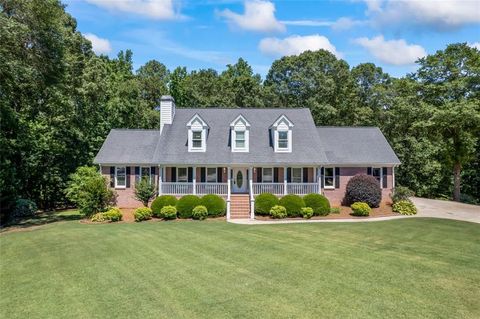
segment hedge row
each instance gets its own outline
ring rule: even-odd
[[[202,197],[199,197],[195,195],[186,195],[177,200],[176,196],[168,195],[163,195],[156,198],[151,205],[152,212],[155,217],[163,218],[167,219],[166,210],[162,213],[163,208],[169,206],[175,207],[178,218],[192,218],[193,216],[194,209],[199,206],[204,206],[207,210],[207,217],[215,217],[224,216],[226,212],[226,204],[223,198],[214,194],[210,194]],[[172,209],[168,208],[168,219],[172,219]]]
[[[310,210],[304,210],[303,208],[307,207],[312,209],[312,215],[317,216],[324,216],[330,214],[330,204],[327,198],[322,195],[314,193],[304,196],[303,198],[297,195],[292,194],[283,196],[280,200],[277,196],[270,193],[262,193],[255,198],[255,213],[259,215],[272,215],[272,208],[276,206],[281,206],[285,208],[288,217],[302,217],[309,218],[310,214]],[[282,214],[278,214],[276,213],[282,209],[276,208],[273,213],[279,218]]]

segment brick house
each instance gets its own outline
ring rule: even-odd
[[[269,108],[265,109],[243,108],[176,108],[172,96],[162,96],[160,106],[160,130],[112,129],[94,160],[118,194],[117,205],[124,208],[141,206],[133,197],[134,183],[143,177],[149,178],[157,187],[159,195],[170,194],[177,196],[188,194],[203,195],[213,193],[225,197],[227,204],[227,218],[254,218],[254,197],[260,193],[269,192],[279,196],[294,194],[323,193],[333,205],[340,205],[344,195],[347,182],[354,175],[363,173],[372,175],[377,178],[382,189],[382,201],[389,201],[389,195],[394,186],[395,168],[400,162],[380,130],[375,127],[316,127],[309,109]]]

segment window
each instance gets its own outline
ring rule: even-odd
[[[151,181],[151,167],[141,167],[140,170],[140,178],[143,179],[147,179],[150,183]]]
[[[213,183],[217,182],[217,168],[213,167],[208,167],[207,169],[206,167],[207,176],[206,181],[209,183]]]
[[[292,183],[301,183],[303,182],[303,178],[302,173],[303,175],[303,169],[301,168],[292,168],[292,174],[291,179]]]
[[[235,148],[245,148],[245,131],[235,131]]]
[[[265,183],[272,183],[273,181],[273,168],[263,168],[262,171],[262,181]]]
[[[115,187],[118,188],[125,188],[126,186],[126,167],[124,166],[120,166],[122,167],[116,167],[115,174]]]
[[[334,168],[332,167],[325,167],[324,170],[324,188],[334,188],[335,186],[334,181],[335,177],[334,172]]]
[[[202,131],[193,131],[192,134],[192,148],[202,148]]]
[[[177,169],[177,181],[180,182],[188,182],[188,171],[186,167],[180,167],[178,168]]]
[[[377,167],[373,167],[372,170],[372,175],[378,180],[380,185],[382,185],[382,169]]]
[[[278,148],[281,149],[288,149],[288,131],[279,131],[278,134]]]

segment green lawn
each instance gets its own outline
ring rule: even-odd
[[[480,226],[472,223],[429,219],[405,219],[385,222],[336,224],[328,223],[253,226],[235,225],[217,221],[193,222],[159,222],[89,225],[73,221],[53,223],[27,231],[0,234],[1,270],[0,318],[227,318],[370,318],[480,318]]]

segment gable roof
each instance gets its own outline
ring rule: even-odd
[[[334,164],[350,164],[355,165],[366,164],[399,165],[400,161],[379,128],[375,127],[318,127],[317,131],[327,158],[329,163]]]
[[[272,164],[322,164],[327,160],[320,143],[314,122],[309,109],[286,109],[272,108],[268,109],[238,108],[213,108],[199,109],[177,108],[173,124],[165,125],[158,146],[154,155],[154,160],[161,164],[189,164],[193,163],[206,164],[261,164],[265,165]],[[292,129],[292,153],[275,153],[271,142],[270,126],[283,115],[296,124]],[[188,152],[186,123],[192,118],[194,114],[198,114],[209,126],[206,148],[206,152]],[[249,152],[232,152],[230,146],[230,123],[240,115],[243,115],[250,123],[250,137]]]
[[[94,163],[99,164],[128,164],[132,163],[139,164],[156,164],[153,159],[160,135],[159,130],[123,129],[112,129],[109,133],[101,148],[94,159]]]

